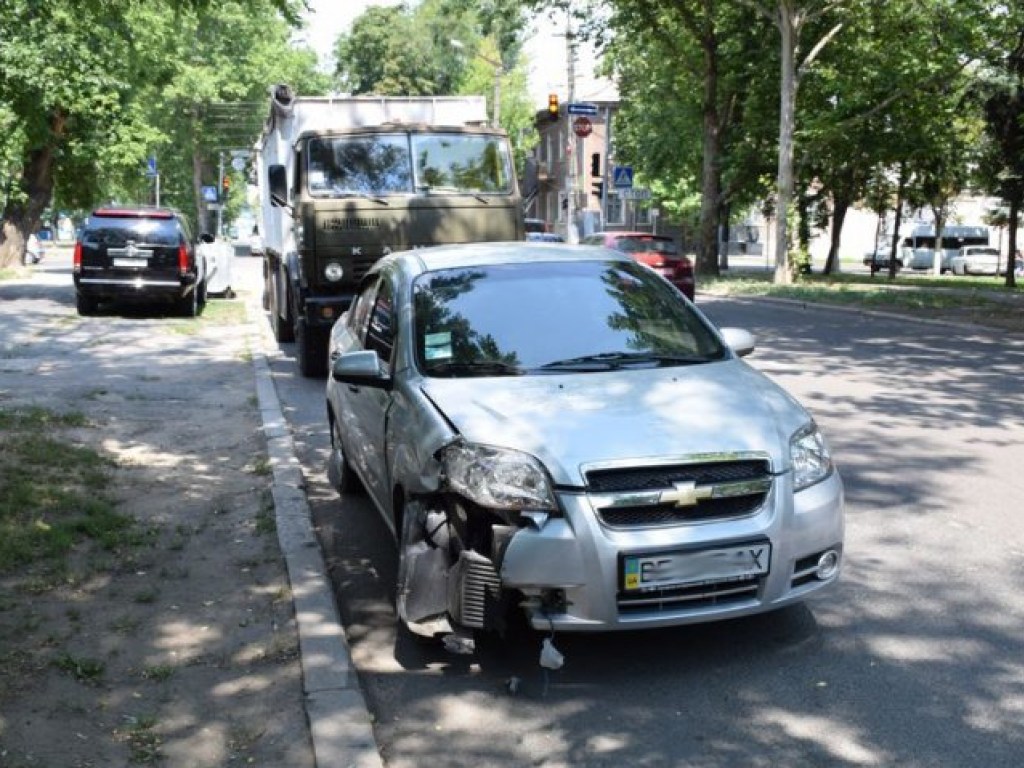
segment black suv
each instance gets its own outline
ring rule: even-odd
[[[181,214],[171,209],[151,207],[106,207],[94,211],[86,221],[74,250],[73,273],[79,315],[93,315],[102,301],[129,301],[139,303],[170,303],[182,316],[195,317],[206,300],[206,261],[198,254],[189,224]]]

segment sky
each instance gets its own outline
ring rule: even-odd
[[[564,26],[542,18],[533,22],[534,33],[524,47],[529,77],[529,91],[537,109],[546,106],[548,93],[557,92],[563,100],[568,96],[567,58],[564,39]],[[348,31],[354,19],[371,6],[391,6],[399,4],[402,0],[310,0],[305,39],[319,53],[321,69],[333,72],[333,61],[331,50],[338,35]],[[577,100],[592,98],[609,98],[601,83],[592,76],[594,57],[588,50],[581,50],[578,56],[576,87]]]

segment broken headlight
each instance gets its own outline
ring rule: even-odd
[[[481,506],[494,509],[511,510],[555,510],[556,506],[551,486],[546,472],[538,460],[530,455],[519,451],[457,441],[441,450],[439,457],[449,488]]]
[[[794,472],[794,490],[799,491],[828,477],[833,467],[829,451],[823,436],[815,424],[811,422],[794,434],[790,441],[791,460]]]

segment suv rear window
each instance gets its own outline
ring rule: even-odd
[[[83,236],[83,240],[89,240],[99,245],[115,247],[122,247],[130,240],[151,245],[170,246],[179,246],[180,239],[178,222],[173,218],[156,218],[132,216],[94,215],[89,218]]]
[[[627,253],[648,252],[655,252],[674,256],[677,252],[674,243],[671,239],[654,236],[628,236],[615,238],[615,248]]]

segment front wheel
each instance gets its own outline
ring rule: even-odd
[[[321,328],[309,326],[304,319],[299,319],[295,326],[296,355],[302,375],[309,378],[322,377],[327,374],[327,337]]]
[[[328,465],[328,478],[332,486],[337,490],[340,495],[362,493],[365,489],[360,478],[352,467],[344,449],[339,422],[335,419],[332,426],[332,447]]]

